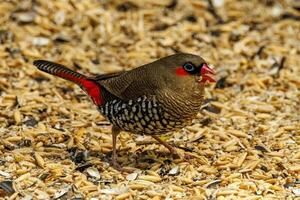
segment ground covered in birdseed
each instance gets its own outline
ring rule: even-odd
[[[286,0],[277,1],[269,0],[242,1],[228,0],[180,0],[138,1],[88,0],[84,1],[2,0],[0,4],[0,187],[0,199],[151,199],[155,200],[170,199],[300,199],[300,57],[300,5],[298,1]],[[115,171],[109,164],[112,147],[112,142],[109,125],[79,88],[71,83],[38,71],[32,64],[33,59],[49,59],[66,65],[75,70],[88,74],[103,73],[133,68],[178,51],[193,53],[203,56],[216,70],[219,82],[208,87],[203,107],[193,125],[179,132],[161,137],[192,157],[188,162],[171,156],[167,150],[149,137],[124,133],[119,136],[118,145],[119,164],[134,171],[130,173]]]

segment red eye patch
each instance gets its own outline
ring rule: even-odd
[[[190,74],[188,72],[184,70],[182,66],[178,67],[176,70],[176,74],[180,76],[185,76]]]

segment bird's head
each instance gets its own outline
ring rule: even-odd
[[[164,77],[165,87],[169,88],[178,92],[183,92],[189,95],[195,94],[196,95],[201,93],[202,95],[205,83],[210,82],[215,82],[215,79],[213,77],[214,71],[208,65],[203,58],[199,56],[191,54],[182,53],[178,53],[158,60],[161,71],[162,70],[168,73],[162,73]]]
[[[175,62],[172,66],[173,69],[175,66],[175,72],[179,79],[184,77],[187,78],[193,78],[198,82],[202,83],[209,82],[215,82],[214,78],[213,77],[214,71],[209,67],[208,66],[204,59],[199,56],[191,54],[179,53],[181,54],[176,54],[170,57],[173,57]]]

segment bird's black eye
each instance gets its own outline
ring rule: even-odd
[[[194,64],[187,62],[189,63],[185,63],[183,66],[184,70],[190,73],[191,73],[195,72],[196,68],[195,68]]]

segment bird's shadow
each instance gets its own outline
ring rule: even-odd
[[[169,152],[165,152],[154,150],[138,150],[134,152],[129,151],[125,149],[123,150],[119,150],[118,153],[118,163],[123,167],[130,167],[139,169],[143,170],[147,170],[158,164],[168,164],[172,163],[173,160],[178,158],[177,156],[172,154]],[[110,152],[105,155],[105,159],[101,161],[103,161],[110,162],[111,158],[112,152]]]
[[[171,164],[174,160],[179,158],[175,155],[174,155],[167,151],[166,152],[155,150],[146,150],[138,149],[133,152],[126,149],[122,149],[117,151],[118,162],[121,167],[127,167],[134,168],[142,170],[147,170],[158,164],[165,165]],[[86,151],[80,150],[76,148],[68,149],[69,154],[69,158],[77,165],[76,170],[83,172],[87,168],[94,165],[93,162],[90,162],[91,160],[100,159],[101,162],[112,163],[112,151],[105,154],[98,151]]]

